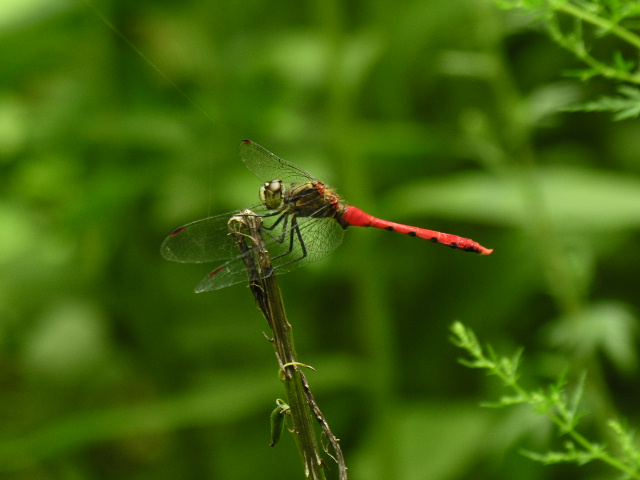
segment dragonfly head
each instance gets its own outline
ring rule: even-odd
[[[274,180],[265,183],[260,189],[259,195],[262,202],[264,206],[268,209],[272,210],[277,208],[281,205],[282,201],[283,191],[283,184],[281,180]]]

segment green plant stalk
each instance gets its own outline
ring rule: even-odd
[[[590,13],[569,2],[559,2],[553,1],[549,3],[551,7],[558,11],[562,11],[586,22],[599,27],[610,32],[619,38],[625,41],[640,50],[640,37],[623,27],[617,24],[596,15]]]
[[[273,333],[272,343],[277,357],[293,424],[292,432],[303,462],[306,477],[315,480],[325,480],[323,464],[314,428],[313,418],[304,388],[302,374],[299,369],[300,364],[297,359],[291,326],[288,322],[281,293],[274,274],[270,258],[261,233],[262,219],[249,211],[244,211],[230,221],[229,226],[234,240],[243,254],[243,258],[250,280],[250,287],[259,308],[265,317]],[[247,245],[249,239],[252,245]]]
[[[281,369],[281,378],[284,384],[287,399],[290,409],[293,426],[293,433],[305,466],[306,478],[321,479],[325,478],[319,449],[314,429],[313,417],[308,405],[297,358],[291,327],[286,317],[282,296],[274,274],[263,279],[262,285],[264,293],[269,300],[268,304],[269,308],[268,313],[274,336],[273,341],[274,347]]]
[[[640,84],[640,75],[631,73],[612,67],[590,55],[585,48],[581,44],[577,45],[561,31],[559,26],[555,26],[550,18],[549,23],[550,34],[556,42],[564,48],[570,51],[594,70],[606,78],[610,78],[631,83]],[[561,12],[608,32],[636,48],[640,51],[640,36],[621,26],[607,19],[589,12],[570,2],[552,0],[547,2],[550,8],[556,12]]]
[[[472,330],[456,321],[450,328],[454,335],[452,340],[455,345],[467,351],[472,357],[471,361],[461,360],[461,363],[468,367],[485,369],[491,374],[499,378],[504,385],[516,392],[517,403],[527,403],[546,415],[559,428],[561,433],[566,434],[593,456],[614,468],[623,472],[631,478],[640,478],[637,471],[600,449],[592,442],[575,430],[573,421],[574,415],[567,410],[565,401],[555,398],[550,402],[550,395],[543,393],[532,393],[524,389],[518,382],[517,368],[519,363],[519,354],[513,360],[505,357],[499,359],[489,346],[487,356]],[[553,408],[559,409],[560,414],[552,412]]]
[[[519,385],[516,377],[505,375],[503,371],[494,363],[492,366],[488,367],[492,374],[496,375],[505,385],[513,390],[525,402],[542,411],[559,429],[563,433],[570,437],[596,458],[602,461],[634,478],[638,478],[637,473],[623,463],[598,449],[599,448],[581,434],[574,429],[571,421],[566,421],[563,416],[552,412],[550,408],[546,407],[544,402],[539,401],[536,396],[531,394]]]
[[[631,83],[640,84],[640,75],[629,73],[619,69],[611,67],[605,63],[598,60],[588,53],[587,49],[582,45],[578,46],[562,32],[559,26],[554,21],[549,20],[548,28],[551,36],[560,46],[571,52],[578,58],[592,68],[594,72],[591,76],[598,73],[606,78],[616,79],[621,81],[625,81]],[[587,73],[583,76],[588,78],[590,74]]]
[[[384,480],[396,478],[402,467],[399,428],[395,412],[390,406],[396,402],[397,369],[402,368],[397,363],[395,329],[391,321],[388,293],[384,286],[384,280],[375,266],[375,262],[364,262],[356,265],[355,258],[359,255],[365,258],[375,258],[373,235],[361,240],[357,247],[359,254],[348,257],[351,264],[344,269],[351,275],[351,281],[355,288],[353,292],[354,310],[359,312],[355,319],[360,336],[356,347],[366,359],[362,373],[366,378],[368,407],[375,421],[370,432],[371,465],[368,480]],[[328,49],[324,71],[326,76],[327,96],[324,113],[330,127],[327,131],[326,144],[331,146],[332,156],[343,160],[336,162],[336,168],[343,180],[342,187],[350,192],[351,199],[373,206],[377,197],[371,189],[372,182],[367,182],[367,170],[371,167],[366,161],[367,149],[344,133],[359,129],[359,112],[356,99],[361,97],[369,75],[378,57],[378,52],[370,58],[368,67],[354,70],[349,52],[353,50],[354,35],[348,34],[349,14],[344,2],[337,0],[316,1],[314,13],[320,20],[321,33]],[[399,10],[395,4],[377,2],[372,12],[381,17],[397,14]],[[384,45],[395,33],[384,31],[380,40]]]

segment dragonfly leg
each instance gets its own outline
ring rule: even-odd
[[[278,266],[275,268],[280,268],[289,265],[302,259],[307,256],[307,250],[303,240],[297,220],[297,216],[292,216],[291,223],[291,231],[289,232],[290,236],[289,246],[289,250],[272,258],[275,259],[281,258],[290,254],[293,250],[296,235],[297,236],[302,252],[301,256],[291,260],[288,262]]]
[[[269,231],[274,230],[284,219],[284,223],[282,229],[282,233],[278,237],[274,237],[269,235],[273,240],[279,243],[283,243],[284,241],[287,230],[287,226],[289,219],[289,215],[283,214],[278,218],[274,224],[268,227],[263,227],[263,230]]]

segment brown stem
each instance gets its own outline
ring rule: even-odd
[[[315,480],[325,480],[323,462],[313,426],[314,415],[336,454],[332,457],[339,464],[340,480],[347,480],[347,470],[338,440],[332,433],[310,390],[307,380],[299,368],[300,364],[297,359],[291,326],[286,317],[282,296],[273,271],[270,257],[262,236],[262,218],[246,210],[230,220],[229,225],[232,235],[242,254],[249,277],[251,290],[256,300],[257,305],[265,317],[273,333],[272,341],[281,371],[293,425],[292,431],[303,461],[306,477]]]

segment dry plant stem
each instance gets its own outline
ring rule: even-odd
[[[324,467],[314,429],[312,412],[316,417],[336,454],[335,458],[339,466],[341,480],[347,480],[346,469],[338,441],[329,429],[325,420],[311,393],[308,383],[299,368],[291,328],[286,316],[281,294],[271,265],[271,261],[261,233],[262,219],[247,210],[231,219],[229,225],[234,240],[243,254],[244,261],[249,275],[250,287],[259,308],[265,317],[273,333],[272,341],[277,357],[293,423],[293,434],[303,461],[306,477],[315,480],[325,480]]]
[[[347,480],[347,469],[339,442],[339,440],[332,432],[324,416],[319,408],[311,391],[309,385],[303,372],[300,372],[304,390],[307,397],[308,404],[310,405],[316,418],[322,429],[324,435],[326,436],[329,443],[333,449],[335,456],[330,453],[328,446],[324,445],[323,446],[324,451],[338,464],[340,471],[339,470],[340,480]]]

